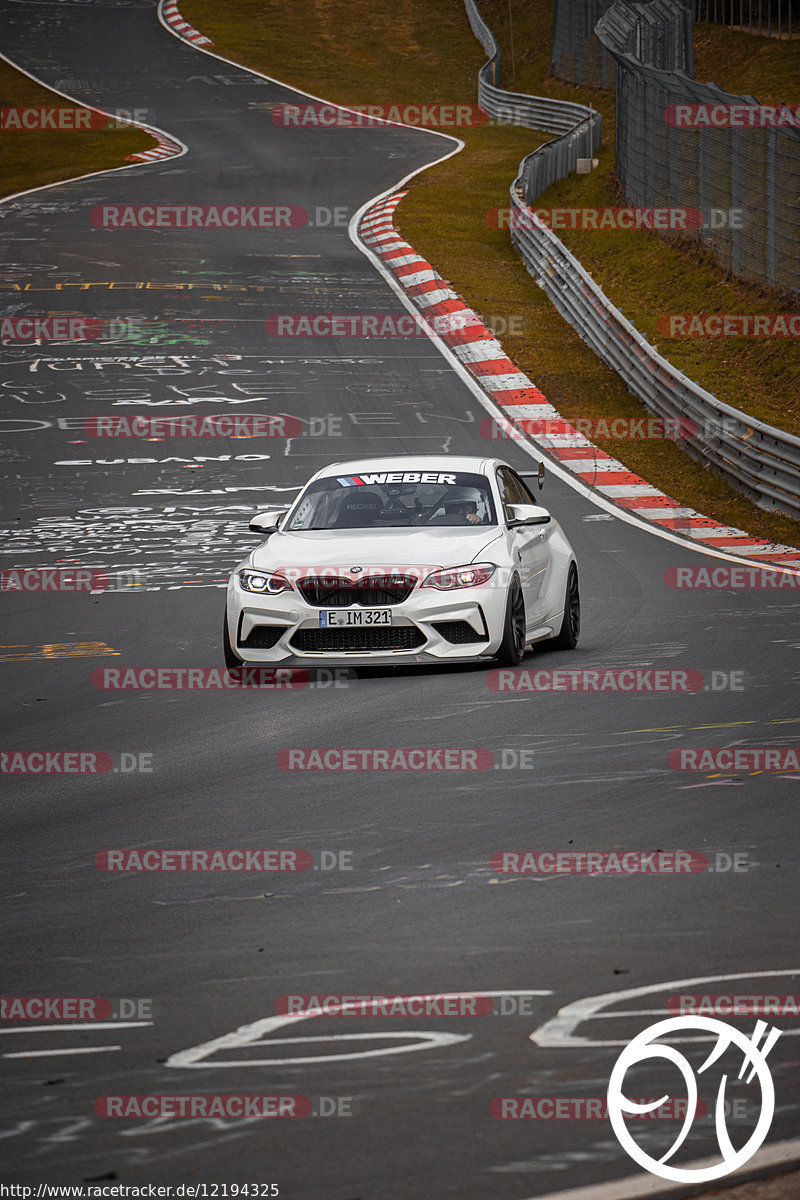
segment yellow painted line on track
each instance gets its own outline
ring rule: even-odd
[[[713,724],[697,725],[677,725],[662,727],[653,727],[615,732],[612,736],[624,736],[630,734],[656,732],[673,732],[683,730],[719,729],[736,727],[755,724],[774,725],[800,723],[800,717],[794,718],[785,718],[762,721],[755,720],[737,721]]]
[[[0,651],[14,650],[19,651],[27,651],[27,653],[0,653],[0,662],[43,661],[68,658],[110,656],[117,656],[121,654],[103,642],[70,642],[45,644],[37,647],[24,645],[18,646],[0,646]]]
[[[676,731],[686,727],[676,725],[675,726],[661,727],[653,727],[634,730],[620,731],[617,732],[616,736],[630,733],[651,732],[669,732]]]
[[[707,724],[692,726],[687,727],[694,730],[706,729],[725,728],[735,727],[745,725],[758,724],[758,720],[749,720],[745,721],[727,722],[721,723]]]

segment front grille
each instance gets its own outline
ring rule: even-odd
[[[328,579],[312,576],[305,577],[297,583],[298,590],[308,603],[318,607],[348,607],[355,604],[361,607],[383,607],[401,603],[409,597],[416,583],[416,577],[402,574],[387,574],[380,576],[371,576],[363,580],[351,580],[344,578]]]
[[[395,651],[414,650],[426,642],[426,637],[415,625],[393,627],[301,629],[291,638],[291,644],[296,650],[307,653],[324,652]]]
[[[246,639],[239,645],[252,649],[268,649],[273,647],[287,630],[288,626],[278,626],[256,625],[251,630]]]
[[[447,641],[453,644],[467,644],[488,641],[487,635],[476,631],[468,622],[460,620],[433,623],[433,628]]]

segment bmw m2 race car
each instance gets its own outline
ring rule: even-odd
[[[264,511],[252,518],[250,529],[268,536],[233,572],[228,584],[223,643],[226,665],[291,663],[362,662],[375,665],[487,660],[514,667],[532,643],[545,642],[565,650],[577,646],[580,624],[579,582],[575,555],[557,521],[539,505],[521,476],[499,459],[437,455],[388,457],[337,463],[314,474],[289,509]]]

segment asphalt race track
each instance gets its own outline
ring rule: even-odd
[[[799,744],[797,589],[679,590],[664,582],[670,568],[725,563],[614,517],[551,473],[541,497],[562,522],[580,562],[584,630],[578,651],[529,653],[522,666],[534,670],[630,668],[703,673],[696,692],[496,692],[486,666],[370,670],[318,677],[299,690],[121,690],[97,685],[105,668],[221,668],[220,629],[227,572],[255,542],[248,515],[291,497],[313,471],[334,460],[384,453],[500,454],[521,471],[535,464],[516,442],[489,443],[479,430],[486,411],[429,340],[270,337],[264,321],[280,313],[405,313],[399,299],[348,235],[347,223],[363,204],[452,147],[423,129],[298,130],[274,125],[269,110],[298,93],[196,52],[160,26],[153,2],[0,2],[8,58],[83,103],[148,112],[148,120],[187,146],[185,155],[35,192],[2,205],[3,315],[73,315],[140,324],[139,339],[5,345],[0,398],[5,486],[1,568],[90,568],[110,578],[97,592],[3,591],[2,695],[4,751],[103,752],[115,760],[107,774],[27,774],[5,779],[2,813],[3,991],[6,996],[127,998],[106,1022],[2,1021],[2,1179],[16,1183],[278,1183],[281,1198],[518,1200],[644,1173],[625,1152],[605,1119],[496,1119],[498,1097],[602,1098],[621,1046],[670,1009],[676,993],[798,993],[798,771],[672,770],[668,754],[688,747],[790,747]],[[104,1118],[94,1108],[100,1096],[190,1094],[307,1096],[315,1114],[302,1119]],[[83,423],[96,415],[291,414],[303,433],[287,438],[91,438]],[[163,204],[301,206],[314,222],[276,229],[100,228],[90,214],[101,206]],[[94,860],[102,849],[306,849],[315,861],[309,872],[104,872]],[[507,1017],[320,1015],[298,1024],[277,1020],[283,995],[428,995],[489,993]],[[282,748],[477,747],[494,755],[489,770],[288,771],[277,763]],[[679,874],[500,874],[490,863],[497,851],[685,852],[706,856],[710,868]],[[785,1016],[769,1059],[777,1097],[769,1143],[798,1136],[800,1017]],[[637,1096],[683,1095],[680,1076],[650,1062],[637,1077]],[[713,1120],[696,1121],[680,1156],[687,1162],[717,1153]],[[598,995],[601,1015],[586,1005],[572,1036],[552,1020],[561,1008]],[[678,1125],[651,1121],[637,1140],[664,1154]],[[739,1143],[752,1133],[752,1109],[730,1130]],[[684,1048],[696,1068],[711,1048],[706,1042]],[[733,1022],[750,1035],[753,1016]]]

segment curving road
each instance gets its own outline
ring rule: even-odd
[[[797,589],[675,590],[664,583],[669,568],[721,562],[620,520],[552,475],[542,496],[567,530],[581,566],[585,632],[573,655],[538,650],[523,665],[541,671],[614,667],[702,672],[696,692],[496,692],[484,667],[361,671],[290,691],[121,690],[96,686],[104,669],[220,667],[221,581],[253,541],[247,515],[291,494],[323,463],[370,453],[495,453],[479,431],[485,411],[436,347],[425,339],[281,338],[266,334],[264,320],[284,313],[404,313],[400,300],[348,236],[347,222],[364,203],[453,147],[421,129],[282,129],[269,117],[274,104],[303,102],[296,92],[194,51],[162,28],[151,0],[83,3],[0,0],[9,58],[82,102],[134,110],[187,146],[183,156],[50,188],[0,205],[8,265],[2,276],[3,316],[80,316],[133,323],[138,340],[5,345],[0,408],[6,469],[2,569],[89,567],[111,578],[100,592],[3,592],[2,705],[5,750],[111,754],[108,774],[15,775],[4,779],[2,861],[4,995],[140,999],[127,1022],[2,1021],[3,1177],[7,1182],[279,1183],[281,1197],[389,1200],[426,1196],[518,1200],[637,1174],[606,1120],[495,1120],[489,1106],[497,1097],[603,1097],[619,1047],[664,1012],[676,992],[797,993],[798,771],[671,770],[669,751],[706,746],[790,747],[799,744]],[[187,1094],[300,1094],[348,1116],[299,1120],[107,1119],[94,1111],[101,1095]],[[508,1018],[322,1016],[296,1025],[273,1019],[285,994],[504,993]],[[304,873],[107,873],[94,864],[99,850],[118,848],[305,848],[316,868]],[[290,413],[305,431],[293,439],[92,439],[83,422],[95,416],[225,413]],[[487,771],[285,771],[277,763],[282,748],[391,747],[489,749],[496,765]],[[490,866],[496,851],[694,851],[719,869],[684,874],[500,874]],[[98,228],[91,215],[99,206],[156,205],[301,206],[315,223],[277,229]],[[797,1136],[799,1018],[785,1017],[770,1059],[778,1100],[769,1142]],[[696,1123],[682,1154],[687,1161],[716,1153],[713,1122]],[[637,1078],[638,1096],[660,1096],[672,1084],[651,1065]],[[551,1022],[560,1008],[597,995],[603,1015],[584,1005],[574,1025]],[[641,1143],[664,1154],[673,1137],[647,1128]],[[533,468],[518,444],[500,449],[520,471]],[[686,1051],[698,1067],[706,1044]]]

